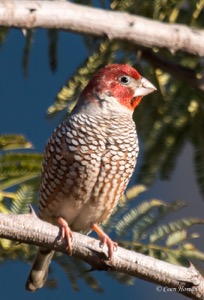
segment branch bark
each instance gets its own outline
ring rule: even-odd
[[[78,33],[92,35],[98,37],[102,37],[106,36],[111,40],[121,40],[130,42],[133,44],[151,48],[156,47],[166,48],[173,52],[180,50],[192,54],[200,56],[204,56],[204,31],[193,29],[184,25],[174,24],[168,24],[133,15],[127,13],[111,11],[84,6],[68,2],[58,1],[6,0],[0,0],[0,26],[23,28],[53,28],[72,31]]]
[[[101,248],[99,241],[87,236],[74,232],[72,246],[73,252],[73,256],[83,260],[90,264],[94,270],[104,270],[122,272],[162,286],[167,286],[177,292],[187,296],[193,299],[204,299],[204,279],[198,271],[192,265],[188,268],[172,265],[168,263],[119,247],[116,252],[115,251],[111,261],[107,259],[108,250],[107,247]],[[0,237],[38,246],[43,246],[56,251],[62,252],[67,254],[66,245],[66,241],[59,242],[59,228],[43,221],[37,218],[35,214],[32,211],[30,214],[18,215],[9,215],[0,213]]]

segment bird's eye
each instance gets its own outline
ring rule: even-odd
[[[129,76],[126,76],[124,75],[120,77],[119,80],[123,85],[128,85],[130,83],[130,79]]]

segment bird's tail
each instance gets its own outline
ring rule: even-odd
[[[26,289],[29,291],[34,291],[43,286],[46,281],[47,278],[49,265],[52,258],[55,252],[45,248],[39,248],[34,260],[31,270],[26,283]]]

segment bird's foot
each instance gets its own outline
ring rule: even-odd
[[[61,231],[60,240],[63,240],[65,238],[67,242],[67,248],[71,257],[72,254],[72,247],[71,243],[73,238],[73,235],[71,229],[69,227],[67,222],[61,217],[59,217],[58,220],[58,224],[60,225]]]
[[[108,250],[109,258],[111,259],[113,255],[113,252],[117,250],[118,246],[118,244],[117,243],[112,241],[107,234],[103,232],[101,228],[96,224],[94,224],[91,226],[92,230],[93,230],[97,233],[100,238],[102,247],[106,244],[108,248]]]

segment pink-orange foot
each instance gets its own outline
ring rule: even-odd
[[[65,238],[67,241],[67,248],[71,257],[72,254],[72,246],[71,244],[73,236],[71,229],[69,227],[67,222],[61,217],[59,217],[58,220],[58,224],[60,225],[61,231],[60,239],[63,240]]]
[[[118,245],[117,243],[112,241],[107,234],[103,232],[101,228],[96,224],[94,224],[91,226],[92,230],[93,230],[97,233],[100,238],[102,246],[106,244],[108,248],[109,252],[109,258],[111,259],[113,255],[114,250],[117,250]]]

